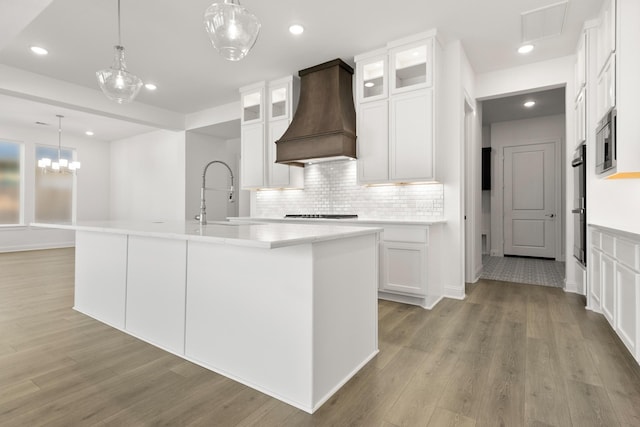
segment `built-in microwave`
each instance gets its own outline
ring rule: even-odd
[[[617,155],[616,148],[616,139],[617,117],[615,106],[607,112],[607,113],[599,123],[597,128],[596,139],[596,173],[601,174],[616,168],[616,159]]]

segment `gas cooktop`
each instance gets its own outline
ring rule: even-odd
[[[355,219],[359,216],[355,214],[287,214],[284,218],[293,218],[316,219]]]

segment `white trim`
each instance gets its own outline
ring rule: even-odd
[[[0,247],[0,253],[30,251],[36,250],[57,249],[75,247],[75,241],[71,241],[69,242],[41,243],[24,245],[8,246]]]
[[[453,287],[449,287],[445,286],[444,291],[444,297],[449,298],[460,300],[464,300],[466,298],[465,291],[464,289],[455,288]]]

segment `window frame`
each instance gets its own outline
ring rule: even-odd
[[[33,199],[31,216],[34,222],[38,222],[36,215],[37,200],[38,196],[36,181],[36,175],[40,173],[38,165],[38,154],[37,156],[38,147],[42,147],[48,149],[52,149],[57,152],[58,146],[46,144],[34,143],[33,148],[34,158],[33,169],[34,173],[33,178]],[[71,203],[71,217],[70,221],[74,224],[77,220],[77,174],[73,173],[71,176],[72,180]],[[75,161],[77,158],[77,149],[72,147],[66,147],[62,146],[60,148],[62,152],[66,151],[72,153],[68,161]]]
[[[25,216],[26,178],[25,144],[23,141],[19,141],[8,138],[0,138],[0,142],[14,144],[18,146],[19,158],[19,204],[18,223],[5,223],[7,224],[0,223],[0,229],[4,229],[25,227]]]

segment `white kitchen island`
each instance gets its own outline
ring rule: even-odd
[[[31,224],[37,227],[71,229],[76,231],[75,309],[141,339],[308,412],[312,413],[377,354],[378,228],[292,224],[209,224],[203,227],[194,222],[131,222],[105,221],[64,224]]]

